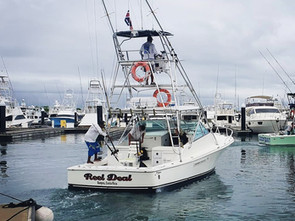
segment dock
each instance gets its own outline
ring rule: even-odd
[[[41,127],[37,128],[19,128],[7,129],[5,133],[0,133],[0,142],[9,142],[26,139],[35,139],[48,137],[52,136],[56,136],[64,134],[84,133],[85,134],[87,132],[88,128],[78,128],[80,127],[72,128],[60,128],[44,127]],[[113,139],[117,139],[120,137],[124,130],[124,128],[118,127],[114,128],[110,128],[110,135]]]

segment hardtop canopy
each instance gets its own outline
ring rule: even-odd
[[[161,36],[159,35],[168,36],[172,36],[174,35],[168,32],[163,31],[149,30],[134,30],[132,31],[120,31],[115,33],[114,35],[121,37],[132,38],[138,38],[152,36]]]

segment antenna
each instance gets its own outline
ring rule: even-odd
[[[82,99],[83,106],[85,104],[83,95],[82,84],[80,70],[78,65],[78,70],[80,82],[80,87]]]
[[[166,42],[170,48],[168,48],[172,57],[174,57],[177,69],[178,69],[183,78],[191,92],[194,98],[198,104],[202,112],[204,112],[204,110],[199,98],[197,95],[191,82],[187,75],[185,70],[177,56],[167,36],[164,36]],[[156,16],[154,11],[147,0],[146,1],[146,3],[151,11],[151,12],[159,27],[162,32],[164,32],[164,31],[159,21]],[[159,34],[161,34],[160,32]]]
[[[235,107],[233,108],[237,109],[237,81],[236,77],[237,73],[237,65],[235,65],[235,100],[234,105]]]

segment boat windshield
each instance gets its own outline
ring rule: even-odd
[[[194,138],[194,141],[200,138],[209,133],[209,131],[205,128],[203,124],[200,123],[197,128],[196,131]]]
[[[255,110],[257,114],[258,113],[280,113],[278,109],[270,109],[265,108],[261,109],[257,109]]]
[[[166,120],[162,119],[158,119],[156,120],[152,120],[142,121],[138,123],[140,124],[144,124],[146,127],[146,132],[165,131],[169,130],[168,129],[168,125]],[[188,134],[194,134],[197,124],[198,121],[190,121],[182,120],[180,123],[180,129]],[[177,130],[177,124],[175,120],[170,120],[169,122],[171,131],[174,131],[176,128]],[[203,124],[202,127],[204,127]],[[200,125],[199,127],[201,127]]]
[[[165,132],[168,128],[167,123],[165,120],[146,120],[148,121],[143,121],[139,123],[141,124],[145,124],[146,128],[146,132],[150,132],[161,131],[165,130]]]

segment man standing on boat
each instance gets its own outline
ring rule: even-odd
[[[141,56],[142,60],[147,60],[151,62],[153,67],[154,66],[153,62],[158,54],[154,44],[152,43],[153,39],[152,36],[149,35],[147,38],[147,42],[146,42],[141,46],[140,51]],[[154,79],[153,73],[155,69],[154,67],[152,68],[151,77],[151,85],[155,84]],[[148,86],[148,79],[147,77],[146,83]]]
[[[97,157],[97,153],[100,152],[101,145],[97,139],[100,135],[104,137],[109,136],[101,129],[104,128],[104,122],[102,121],[98,123],[100,124],[92,124],[91,126],[86,133],[84,138],[87,146],[88,148],[88,156],[87,163],[94,163],[91,161],[91,157],[95,154],[94,161],[99,161],[99,159]]]
[[[139,141],[140,147],[142,142],[143,144],[145,132],[145,125],[140,125],[136,124],[131,130],[128,135],[129,139],[129,144],[130,146],[131,140],[138,141]]]
[[[291,125],[288,126],[287,131],[287,135],[293,135],[294,133],[294,124],[292,121]]]

